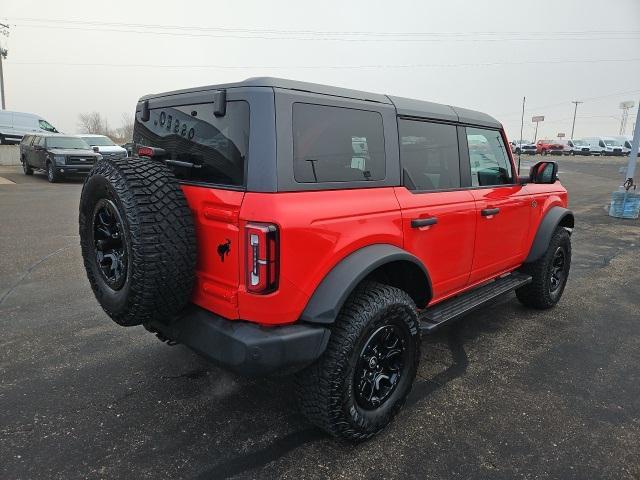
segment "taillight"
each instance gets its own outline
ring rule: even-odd
[[[161,148],[145,146],[139,146],[137,149],[137,154],[139,157],[160,158],[165,156],[166,154],[165,150]]]
[[[154,152],[153,148],[144,146],[139,146],[137,152],[138,156],[143,157],[152,157],[154,156]]]
[[[247,257],[246,268],[247,272],[246,285],[247,291],[252,293],[263,294],[269,293],[275,291],[278,286],[278,269],[279,265],[278,252],[278,231],[276,226],[272,224],[252,223],[246,224],[246,245]]]

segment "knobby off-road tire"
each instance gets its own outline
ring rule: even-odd
[[[102,159],[98,161],[85,180],[80,201],[79,230],[84,263],[91,286],[100,305],[115,322],[124,326],[138,325],[153,320],[167,320],[185,307],[189,300],[194,285],[196,254],[196,238],[192,215],[179,184],[170,170],[164,165],[156,161],[136,158],[127,158],[122,160]]]
[[[569,231],[562,227],[558,227],[553,235],[547,250],[541,258],[536,261],[522,266],[521,271],[532,276],[532,282],[516,290],[516,296],[522,304],[539,309],[548,309],[557,304],[563,293],[569,274],[571,259],[571,243]]]
[[[297,395],[301,410],[310,421],[332,435],[351,441],[361,441],[373,436],[386,426],[399,411],[412,387],[419,361],[420,351],[420,338],[415,304],[405,292],[396,288],[373,282],[368,282],[358,287],[345,304],[331,330],[331,336],[326,350],[318,361],[296,375]],[[380,395],[377,399],[383,399],[378,405],[367,400],[368,393],[366,373],[374,375],[378,366],[382,372],[389,373],[389,359],[393,360],[393,367],[397,369],[401,364],[399,377],[389,376],[396,380],[395,386],[390,392],[387,388],[391,383],[385,380],[378,382],[386,391],[386,397]],[[372,349],[380,340],[384,341],[385,335],[389,335],[387,344],[393,348],[395,339],[401,341],[402,353],[379,355],[380,360],[373,360]],[[389,351],[381,347],[377,353]],[[381,357],[389,357],[384,362]]]

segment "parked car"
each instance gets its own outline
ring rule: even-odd
[[[589,144],[592,154],[607,155],[622,155],[622,145],[619,141],[609,137],[588,137],[583,139]]]
[[[128,142],[120,146],[123,148],[127,151],[127,156],[133,156],[134,152],[135,144],[132,142]]]
[[[563,148],[563,154],[568,155],[580,155],[587,156],[591,154],[589,145],[586,141],[579,139],[568,139],[566,140],[560,140],[558,143],[562,144]]]
[[[128,153],[126,149],[117,145],[108,137],[104,135],[90,134],[80,134],[79,136],[90,146],[104,157],[111,158],[124,158],[128,156]]]
[[[30,113],[0,110],[0,144],[16,144],[20,143],[24,135],[28,133],[58,133],[57,129],[44,119],[37,115]]]
[[[163,340],[182,343],[241,374],[295,373],[298,402],[309,420],[333,435],[353,441],[368,439],[386,426],[402,406],[412,386],[420,358],[420,333],[429,333],[513,289],[521,303],[534,308],[552,308],[561,298],[571,262],[570,232],[575,219],[567,207],[567,192],[557,179],[557,163],[548,161],[536,163],[528,177],[518,177],[502,124],[485,113],[422,101],[273,78],[256,78],[236,83],[144,96],[136,106],[134,137],[138,153],[130,159],[100,159],[89,175],[81,192],[79,225],[82,253],[88,278],[99,304],[119,326],[142,325]]]
[[[542,139],[537,141],[536,146],[536,153],[544,155],[550,154],[561,155],[563,154],[563,144],[556,140],[552,140]]]
[[[34,170],[45,170],[49,182],[54,183],[67,176],[89,173],[95,162],[103,157],[94,151],[84,140],[78,137],[58,134],[26,134],[20,144],[20,157],[24,173],[31,176]]]
[[[521,140],[512,142],[511,143],[511,149],[512,153],[519,154],[527,154],[536,155],[536,145],[528,140]]]

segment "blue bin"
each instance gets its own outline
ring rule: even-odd
[[[614,191],[612,194],[612,200],[610,205],[609,214],[612,217],[628,219],[638,219],[640,215],[640,193],[636,193],[631,191]]]

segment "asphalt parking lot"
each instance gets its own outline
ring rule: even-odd
[[[570,204],[576,216],[571,276],[560,305],[544,313],[523,308],[511,295],[424,340],[419,377],[405,409],[383,434],[357,447],[333,440],[307,424],[296,410],[289,378],[245,379],[225,372],[183,347],[164,345],[141,327],[117,327],[99,307],[92,294],[82,266],[77,231],[77,207],[81,186],[79,181],[50,185],[43,174],[25,177],[17,167],[0,167],[0,176],[12,182],[0,186],[0,479],[60,478],[473,478],[640,479],[640,221],[612,219],[603,208],[622,176],[617,172],[625,160],[606,157],[561,157],[560,178],[570,192]],[[523,156],[525,168],[535,159]]]

